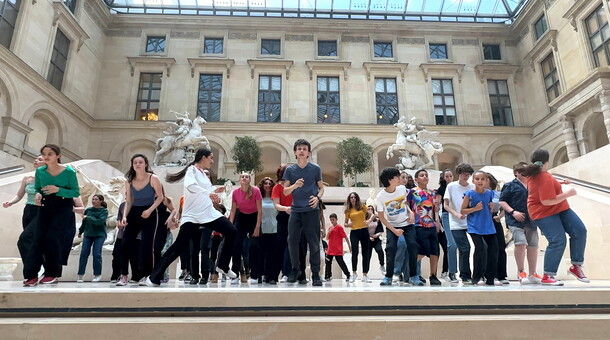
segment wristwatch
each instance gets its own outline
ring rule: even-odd
[[[508,213],[512,216],[515,211],[514,209],[510,212]]]

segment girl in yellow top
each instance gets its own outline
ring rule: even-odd
[[[350,235],[350,242],[352,245],[352,269],[353,273],[350,277],[350,282],[353,283],[357,278],[357,269],[359,249],[358,243],[360,243],[362,251],[362,267],[363,273],[362,282],[368,283],[373,282],[368,278],[369,264],[369,251],[370,243],[368,229],[366,222],[366,217],[367,207],[361,201],[359,195],[355,192],[350,192],[344,205],[345,221],[345,227],[351,228]]]

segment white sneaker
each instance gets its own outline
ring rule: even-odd
[[[451,282],[450,278],[449,277],[449,273],[447,272],[443,272],[442,274],[441,272],[440,279],[447,281],[445,282]]]
[[[144,280],[145,280],[143,284],[138,284],[141,286],[155,287],[159,287],[160,285],[161,284],[156,284],[151,281],[149,277],[144,278]]]
[[[119,279],[116,284],[116,286],[125,286],[129,284],[129,280],[127,276],[125,275],[121,275],[119,278]]]
[[[280,279],[280,283],[286,283],[288,281],[288,277],[285,275]]]
[[[232,279],[237,278],[237,274],[235,273],[230,269],[226,272],[220,268],[217,268],[217,272],[220,274],[228,276],[227,277]]]
[[[399,282],[400,280],[400,279],[399,275],[393,275],[392,281],[395,282]]]
[[[372,283],[372,281],[367,275],[363,275],[362,280],[363,283]]]
[[[94,277],[91,282],[96,283],[96,282],[100,282],[101,280],[101,275],[98,275],[94,276]]]
[[[240,283],[240,279],[238,278],[232,278],[230,284],[233,285],[238,285]]]
[[[258,284],[258,280],[256,279],[250,278],[247,280],[249,282],[247,283],[253,285]]]
[[[147,281],[149,281],[148,277],[143,277],[143,278],[139,280],[138,285],[141,286],[148,286]]]
[[[354,283],[358,277],[358,274],[357,273],[353,273],[350,277],[349,281],[350,283]]]
[[[84,281],[84,275],[78,275],[77,282],[78,283],[83,283]]]
[[[380,268],[380,270],[382,274],[383,275],[385,276],[386,271],[385,266],[381,265]]]

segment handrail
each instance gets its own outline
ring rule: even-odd
[[[581,180],[579,179],[564,175],[555,173],[551,173],[553,177],[559,180],[568,179],[574,184],[578,185],[591,189],[609,194],[610,194],[610,187],[604,186],[599,184]]]
[[[11,173],[20,171],[25,169],[25,166],[21,165],[16,166],[8,167],[0,169],[0,175],[10,174]]]

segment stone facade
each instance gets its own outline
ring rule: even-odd
[[[438,167],[445,168],[466,160],[476,167],[484,165],[509,165],[526,158],[535,147],[549,148],[554,166],[608,144],[610,121],[610,68],[595,65],[584,20],[606,0],[576,1],[530,1],[513,24],[456,23],[230,17],[135,15],[114,15],[98,0],[78,0],[74,15],[58,0],[22,1],[10,48],[0,45],[0,149],[30,162],[42,144],[49,142],[61,144],[66,159],[97,158],[125,171],[131,154],[139,152],[152,156],[162,123],[135,120],[140,73],[149,72],[162,73],[159,120],[174,119],[168,110],[197,112],[199,73],[222,74],[222,88],[220,122],[209,122],[204,130],[216,155],[215,173],[218,177],[233,178],[234,163],[229,154],[236,136],[252,135],[263,148],[265,169],[260,175],[273,175],[278,164],[293,161],[292,144],[299,136],[313,142],[313,160],[322,165],[325,180],[333,186],[340,178],[336,163],[336,144],[349,137],[358,136],[375,149],[374,169],[357,180],[374,185],[380,168],[396,164],[396,159],[385,160],[385,149],[394,142],[396,131],[391,125],[378,125],[376,115],[375,78],[383,77],[396,79],[399,114],[416,118],[431,131],[438,131],[446,151],[438,157]],[[258,75],[281,75],[281,123],[257,123]],[[317,80],[319,76],[339,77],[341,125],[317,123]],[[431,79],[452,79],[458,126],[435,125]],[[487,80],[507,80],[514,126],[493,126]],[[60,92],[46,81],[56,33],[59,28],[71,41],[63,85]],[[545,94],[543,62],[550,54],[553,59],[561,94],[549,103]],[[223,37],[224,49],[220,55],[203,55],[204,37]],[[317,40],[337,40],[337,57],[317,57]],[[152,35],[166,37],[165,50],[158,54],[145,53],[146,37]],[[281,39],[280,56],[265,56],[260,53],[261,39]],[[374,58],[374,41],[392,42],[392,57]],[[446,43],[448,59],[430,59],[429,44]],[[500,45],[501,61],[485,61],[483,44]],[[537,40],[534,24],[544,14],[549,29]]]

